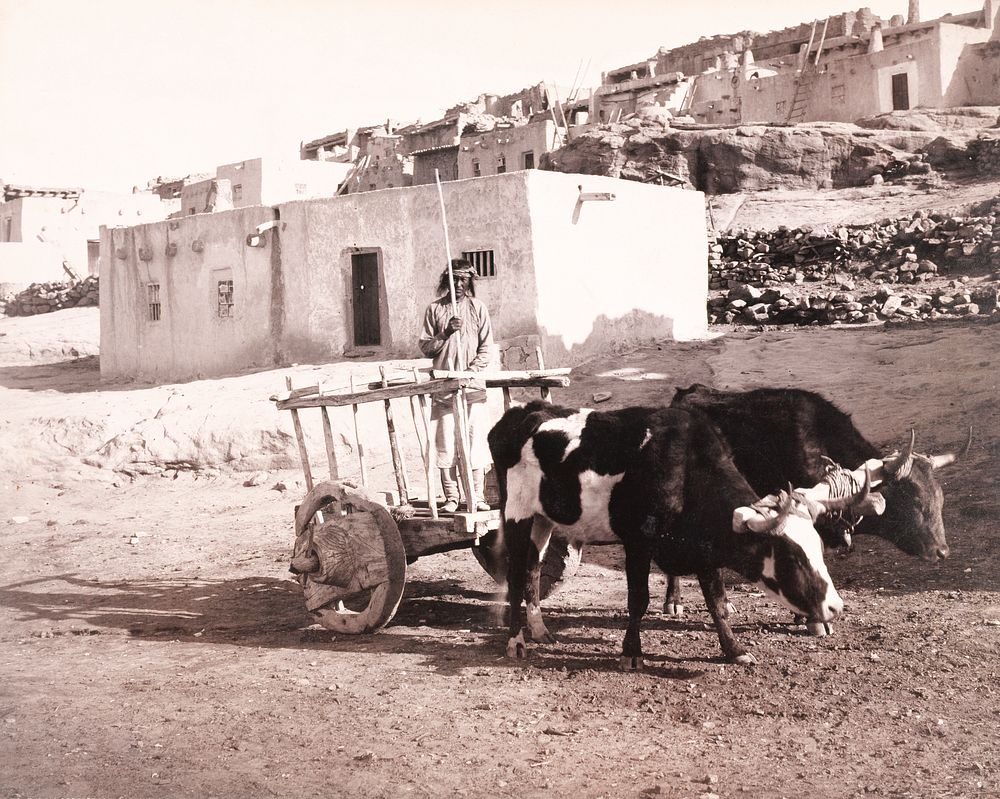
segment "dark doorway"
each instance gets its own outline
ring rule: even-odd
[[[891,76],[891,82],[893,110],[908,110],[910,106],[908,87],[908,75],[905,73],[899,73]]]
[[[380,330],[378,256],[376,252],[352,254],[352,273],[354,328],[354,346],[381,345]]]

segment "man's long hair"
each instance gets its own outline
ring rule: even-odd
[[[460,270],[468,274],[469,282],[468,295],[475,297],[475,283],[476,275],[475,270],[472,264],[469,260],[462,258],[458,258],[451,261],[452,271],[456,272]],[[440,295],[445,295],[450,297],[449,270],[445,269],[442,273],[438,285],[437,290]]]

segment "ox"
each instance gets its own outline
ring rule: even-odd
[[[625,550],[629,619],[622,647],[622,668],[641,669],[640,621],[649,603],[648,579],[651,560],[667,573],[697,575],[725,655],[731,662],[752,663],[755,659],[738,643],[728,623],[721,568],[728,567],[765,589],[795,612],[826,622],[840,614],[844,605],[832,584],[822,557],[822,544],[812,524],[816,503],[795,501],[788,492],[762,501],[735,467],[726,445],[709,419],[698,411],[664,408],[628,408],[610,412],[570,409],[538,401],[508,410],[488,436],[499,485],[503,539],[508,554],[509,657],[526,657],[521,599],[526,600],[528,632],[535,641],[554,641],[542,621],[538,580],[541,562],[554,527],[559,526],[568,538],[580,541],[607,540],[612,534],[621,540]]]
[[[828,518],[816,525],[827,546],[850,545],[850,531],[883,537],[907,553],[932,562],[949,555],[942,518],[943,495],[933,471],[956,461],[956,454],[929,456],[913,452],[914,435],[902,450],[883,456],[857,429],[849,416],[815,392],[795,389],[760,389],[742,392],[727,392],[696,384],[686,389],[678,389],[670,406],[678,408],[697,409],[707,414],[720,430],[731,448],[734,462],[755,491],[762,493],[787,484],[815,485],[828,474],[829,459],[851,470],[866,466],[879,493],[858,513],[847,516],[846,527]],[[670,578],[665,608],[668,613],[681,612],[678,580]]]

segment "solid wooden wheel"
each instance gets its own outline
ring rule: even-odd
[[[556,591],[563,581],[573,576],[578,569],[582,558],[583,543],[567,540],[557,529],[552,535],[542,563],[542,569],[539,581],[542,600]],[[480,543],[472,547],[473,553],[480,564],[499,585],[507,581],[507,564],[506,553],[497,545],[500,531],[493,531],[480,538]]]
[[[348,634],[372,633],[385,626],[396,612],[404,589],[406,570],[406,557],[398,527],[385,506],[370,491],[330,481],[316,484],[296,511],[296,541],[293,562],[309,563],[309,572],[300,575],[307,607],[321,625],[335,631]]]

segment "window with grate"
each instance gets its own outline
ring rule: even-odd
[[[303,183],[295,183],[295,193],[301,195],[307,193],[307,184]]]
[[[473,175],[476,177],[481,176],[480,162],[477,160],[472,160]]]
[[[148,321],[159,321],[161,317],[160,286],[158,283],[147,283],[147,290]]]
[[[233,299],[233,279],[226,279],[224,280],[218,280],[217,284],[218,288],[218,316],[221,318],[228,318],[232,317]]]
[[[533,151],[527,151],[522,154],[523,169],[533,169],[535,164]]]
[[[469,261],[474,267],[478,277],[496,277],[495,259],[493,250],[481,250],[479,251],[464,251],[461,256]]]
[[[497,158],[497,163],[496,167],[497,171],[497,174],[502,174],[506,172],[506,159],[504,155],[499,155]]]
[[[232,196],[234,201],[238,201],[242,199],[242,184],[232,184]]]

